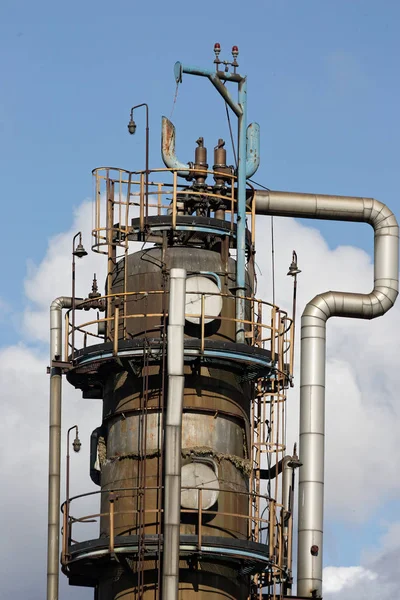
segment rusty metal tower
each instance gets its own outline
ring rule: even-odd
[[[332,292],[318,296],[307,306],[302,319],[301,454],[300,486],[303,500],[299,512],[298,597],[322,597],[322,558],[325,323],[330,316],[372,318],[388,310],[397,296],[398,223],[387,207],[372,199],[334,197],[255,190],[249,180],[259,166],[259,126],[246,123],[246,78],[238,73],[237,46],[232,47],[232,61],[220,61],[220,46],[216,44],[213,71],[176,63],[175,78],[179,84],[185,73],[209,79],[238,119],[238,165],[228,166],[223,139],[216,141],[211,169],[203,138],[198,139],[193,162],[180,162],[175,153],[175,127],[166,117],[162,122],[162,157],[166,168],[150,169],[148,162],[148,126],[145,171],[95,168],[93,251],[104,255],[108,267],[104,294],[100,295],[95,284],[87,299],[60,297],[51,306],[51,358],[48,600],[58,599],[58,558],[60,454],[59,447],[62,373],[87,398],[103,400],[103,422],[91,433],[90,476],[98,488],[98,511],[88,516],[82,504],[89,494],[66,498],[62,506],[62,569],[72,585],[93,587],[96,600],[184,600],[188,599],[275,600],[292,596],[293,512],[294,474],[300,463],[295,451],[289,456],[285,443],[286,391],[293,379],[294,319],[277,306],[256,297],[255,250],[256,214],[367,221],[375,228],[377,266],[374,291],[368,295]],[[95,520],[100,524],[97,535],[85,534],[85,527]],[[295,253],[288,273],[295,278],[298,272]],[[83,310],[98,310],[96,316],[82,320]],[[132,241],[147,244],[140,251],[132,252]],[[238,101],[228,92],[229,85],[238,87]],[[61,311],[66,309],[63,339]],[[132,109],[129,132],[135,131]]]

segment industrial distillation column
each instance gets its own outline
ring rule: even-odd
[[[375,287],[369,295],[327,291],[309,302],[302,317],[300,456],[302,463],[299,492],[298,592],[301,597],[322,597],[324,405],[326,321],[333,316],[372,318],[384,314],[395,302],[398,290],[398,226],[388,207],[376,200],[254,190],[246,181],[256,171],[259,161],[259,126],[255,123],[246,127],[246,78],[237,73],[237,46],[232,47],[233,62],[219,60],[220,46],[215,44],[215,71],[175,63],[175,80],[180,84],[184,73],[208,78],[238,119],[238,167],[227,167],[223,140],[217,140],[213,170],[209,172],[203,138],[199,138],[194,163],[179,162],[175,154],[175,130],[170,120],[163,118],[162,155],[170,181],[159,181],[160,170],[140,173],[108,168],[94,170],[96,188],[93,249],[108,256],[105,298],[81,300],[78,308],[106,308],[105,318],[97,319],[98,331],[93,332],[94,321],[71,328],[68,310],[65,346],[73,351],[62,366],[70,383],[82,390],[84,397],[103,399],[103,420],[91,438],[91,477],[100,488],[100,537],[77,542],[72,530],[93,518],[72,514],[79,496],[64,503],[62,567],[71,584],[95,587],[95,600],[169,600],[218,597],[233,600],[274,600],[291,595],[293,473],[300,460],[286,455],[284,433],[279,433],[284,421],[285,391],[292,379],[293,326],[286,312],[268,304],[254,298],[254,226],[256,214],[369,222],[375,231]],[[49,592],[57,594],[58,576],[55,558],[58,544],[58,518],[54,506],[59,496],[60,364],[52,351],[52,405],[55,410],[51,441],[49,535]],[[151,242],[153,247],[131,254],[130,241]],[[238,84],[238,102],[233,100],[227,84]],[[81,349],[76,352],[73,340],[83,334]],[[129,131],[135,131],[132,109]],[[183,280],[187,289],[183,305]],[[94,337],[98,343],[87,345]]]
[[[229,358],[236,346],[235,297],[230,291],[235,281],[235,261],[221,255],[220,244],[206,248],[199,236],[195,247],[176,244],[162,248],[158,246],[130,255],[115,266],[111,294],[117,298],[122,294],[125,298],[124,317],[119,320],[118,360],[104,361],[101,369],[96,365],[97,375],[103,377],[103,422],[97,434],[100,463],[99,481],[102,491],[102,514],[99,544],[115,534],[114,552],[117,557],[129,544],[136,559],[126,559],[132,570],[127,574],[119,563],[109,564],[97,574],[98,599],[135,598],[140,591],[143,598],[154,598],[160,585],[161,557],[174,523],[168,522],[171,485],[175,497],[173,510],[180,523],[180,546],[172,548],[187,557],[180,559],[179,582],[179,598],[210,597],[216,592],[225,598],[244,600],[248,592],[248,577],[237,578],[237,560],[229,559],[233,546],[238,557],[248,546],[250,424],[249,420],[252,386],[241,377],[242,368]],[[185,302],[185,361],[182,379],[184,384],[182,414],[177,381],[168,379],[165,364],[179,359],[179,345],[184,342],[178,330],[176,346],[170,330],[178,324],[169,322],[168,295],[172,293],[173,273],[178,268],[187,272],[187,292],[185,298],[169,298],[169,306]],[[170,439],[168,416],[170,410],[182,419],[181,456],[175,456],[181,463],[182,491],[177,490],[176,464],[172,465],[174,451],[168,450]],[[108,348],[92,346],[76,354],[76,361],[100,361]],[[85,386],[85,366],[77,366],[67,374],[70,381]],[[200,517],[201,535],[209,550],[203,548],[200,562],[195,541],[199,534],[199,509],[205,512],[213,508],[214,513]],[[110,493],[115,514],[110,532]],[[126,340],[123,339],[123,318],[126,319]],[[115,319],[116,303],[110,321]]]
[[[239,168],[228,167],[223,140],[219,139],[214,151],[214,167],[209,171],[204,139],[198,138],[194,163],[182,163],[175,157],[173,124],[163,118],[162,156],[167,170],[137,173],[108,168],[95,169],[94,250],[106,254],[108,266],[104,299],[105,318],[78,324],[76,339],[83,333],[81,348],[70,355],[67,379],[88,398],[100,398],[103,403],[102,423],[93,431],[91,443],[91,479],[100,487],[99,538],[77,541],[74,530],[94,517],[79,515],[79,496],[64,503],[63,569],[72,585],[93,586],[97,600],[179,600],[223,598],[227,600],[274,599],[291,589],[291,546],[292,490],[287,471],[296,467],[296,461],[285,461],[284,422],[285,391],[291,379],[293,343],[291,318],[278,308],[254,297],[255,214],[252,189],[245,184],[259,164],[259,125],[246,126],[246,80],[236,72],[237,49],[233,48],[233,73],[221,72],[200,71],[177,64],[175,71],[178,80],[184,72],[207,76],[239,117]],[[223,82],[239,85],[239,103],[234,103]],[[132,254],[130,242],[147,242],[153,245]],[[282,501],[281,479],[283,470],[287,477]]]

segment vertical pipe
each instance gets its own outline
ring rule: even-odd
[[[53,301],[50,308],[50,390],[49,413],[49,461],[48,484],[48,530],[47,553],[47,600],[58,600],[59,578],[59,542],[60,520],[60,477],[61,455],[61,407],[62,373],[61,368],[51,366],[54,360],[61,360],[62,350],[62,308],[72,308],[72,298],[66,297],[60,297]]]
[[[50,383],[50,403],[49,426],[49,469],[48,508],[48,535],[47,558],[47,600],[58,600],[59,578],[59,540],[60,518],[59,514],[60,498],[60,468],[61,454],[60,450],[61,444],[61,380],[62,376],[60,367],[51,368]]]
[[[303,464],[299,477],[298,557],[297,568],[297,594],[302,597],[322,598],[324,477],[325,394],[326,324],[328,319],[335,316],[352,318],[371,319],[381,316],[393,306],[398,294],[398,275],[399,233],[397,222],[389,208],[377,200],[370,198],[347,197],[255,190],[256,214],[323,219],[369,223],[374,228],[374,286],[372,292],[366,294],[332,291],[319,294],[307,304],[301,319],[300,427],[300,457]]]
[[[198,495],[198,549],[201,553],[202,543],[202,506],[203,502],[202,497],[202,488],[199,488]]]
[[[177,171],[173,171],[173,193],[172,214],[172,227],[175,231],[176,225],[177,202],[177,175],[178,175]]]
[[[72,344],[71,352],[72,360],[74,359],[75,351],[75,296],[76,274],[75,255],[74,248],[75,240],[77,236],[75,236],[73,241],[72,262],[72,323],[71,346]]]
[[[139,215],[140,231],[141,239],[144,239],[144,229],[145,209],[144,205],[145,201],[145,178],[142,172],[140,175],[140,198]]]
[[[109,497],[109,527],[110,533],[109,546],[109,550],[110,554],[114,554],[115,546],[115,542],[114,519],[114,504],[115,498],[114,494],[110,494]]]
[[[168,389],[165,431],[165,478],[164,501],[164,532],[163,565],[162,596],[163,600],[178,600],[179,565],[180,507],[181,485],[181,473],[182,417],[184,382],[184,339],[185,305],[186,273],[185,269],[172,268],[170,272],[168,327],[167,337],[168,341],[167,366],[168,370]]]
[[[113,355],[116,356],[118,355],[119,332],[119,303],[118,305],[119,300],[118,299],[114,306],[114,325],[113,346]]]
[[[284,517],[284,521],[286,524],[287,519],[289,515],[292,511],[292,491],[293,469],[291,462],[292,458],[291,456],[285,456],[283,460],[282,477],[282,502]],[[287,523],[284,528],[287,529]]]
[[[245,339],[244,323],[243,323],[245,311],[245,248],[246,222],[246,143],[247,121],[247,82],[245,77],[239,83],[239,103],[242,113],[238,118],[238,179],[237,188],[238,192],[237,205],[237,254],[236,277],[236,328],[236,341],[239,343],[244,343]]]
[[[106,190],[107,200],[106,230],[107,252],[108,257],[107,262],[106,297],[106,316],[111,318],[112,306],[112,300],[110,297],[112,286],[112,275],[116,262],[116,246],[113,242],[113,220],[114,204],[114,182],[109,177],[109,171],[107,170]],[[111,331],[111,321],[106,321],[106,341],[111,340],[110,329]]]

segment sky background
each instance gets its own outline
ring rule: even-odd
[[[287,0],[189,4],[177,0],[173,3],[75,0],[66,3],[3,0],[0,6],[0,156],[2,223],[1,246],[3,282],[0,297],[2,408],[0,464],[4,488],[0,523],[9,534],[7,545],[0,543],[0,579],[5,597],[40,599],[44,598],[47,494],[48,316],[48,305],[55,296],[70,294],[70,256],[72,236],[81,228],[89,247],[91,169],[104,164],[137,170],[144,167],[144,112],[136,114],[137,134],[127,135],[130,106],[143,102],[150,104],[150,166],[160,167],[160,116],[170,116],[175,93],[173,66],[177,60],[211,68],[214,42],[221,42],[221,58],[230,58],[230,46],[238,44],[240,71],[248,75],[248,116],[261,126],[261,166],[254,179],[272,189],[376,197],[400,215],[398,188],[400,122],[399,37],[400,4],[394,0]],[[370,324],[338,319],[328,325],[328,378],[326,532],[326,598],[368,597],[386,600],[398,598],[397,563],[400,553],[399,484],[396,466],[400,458],[397,438],[400,420],[397,404],[400,311],[395,307],[387,316]],[[371,290],[373,235],[368,225],[276,220],[277,302],[286,309],[291,307],[291,288],[284,276],[294,247],[297,251],[302,274],[299,280],[299,311],[314,294],[330,289],[365,291]],[[208,81],[186,76],[179,88],[172,119],[177,128],[177,155],[185,162],[192,159],[196,139],[201,135],[210,150],[224,136],[232,163],[224,105]],[[82,430],[83,452],[75,457],[76,473],[71,485],[76,494],[90,488],[88,474],[88,435],[99,424],[100,406],[80,399],[77,391],[65,389],[64,426],[68,427],[78,420]],[[258,220],[257,256],[261,272],[260,295],[271,300],[269,219]],[[79,265],[77,293],[87,294],[93,270],[102,270],[94,256]],[[291,441],[296,440],[298,389],[291,392]],[[68,589],[64,580],[60,600],[91,598],[89,591]],[[21,560],[26,566],[26,578],[17,575]]]

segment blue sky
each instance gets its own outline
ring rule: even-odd
[[[30,265],[39,265],[44,257],[51,237],[72,227],[74,209],[92,195],[91,169],[102,164],[140,170],[144,165],[144,113],[135,115],[139,127],[134,138],[128,135],[126,126],[131,105],[146,102],[150,105],[151,166],[160,167],[160,117],[171,113],[175,89],[173,66],[176,60],[211,67],[214,41],[221,42],[222,58],[229,57],[232,44],[239,45],[240,72],[248,74],[249,119],[261,123],[261,166],[254,179],[273,189],[375,197],[388,204],[393,211],[399,213],[398,187],[400,123],[399,36],[400,4],[394,0],[375,1],[365,0],[287,0],[216,3],[204,0],[199,6],[177,0],[172,4],[155,1],[139,3],[116,0],[112,4],[103,0],[61,3],[39,0],[35,2],[3,0],[0,7],[0,160],[3,226],[0,243],[4,287],[0,294],[3,303],[9,306],[7,317],[0,321],[3,347],[22,339],[30,346],[44,347],[24,334],[21,315],[27,303],[23,285]],[[183,161],[191,160],[196,140],[202,134],[210,151],[220,136],[225,138],[230,152],[224,107],[208,81],[186,77],[180,87],[172,119],[177,127],[177,152]],[[372,235],[368,226],[315,222],[331,249],[341,245],[354,245],[372,253]],[[355,533],[346,540],[345,564],[352,564],[379,535],[379,516],[387,510],[381,506],[371,521],[355,526]],[[346,526],[331,524],[340,545],[346,537]],[[343,553],[336,561],[332,550],[330,564],[343,564]],[[398,504],[388,501],[387,512],[396,512]],[[53,296],[69,292],[56,289]]]
[[[151,109],[152,165],[159,164],[159,134],[161,114],[170,114],[175,88],[172,69],[175,60],[210,65],[214,41],[219,41],[228,55],[233,42],[239,45],[241,70],[249,75],[249,118],[260,122],[262,135],[262,163],[256,179],[272,188],[374,196],[396,208],[399,123],[398,26],[400,7],[396,1],[338,0],[334,2],[282,0],[251,1],[245,8],[235,0],[217,8],[207,1],[197,10],[178,0],[172,4],[95,1],[59,3],[3,0],[0,10],[0,61],[2,93],[0,99],[0,161],[2,173],[3,216],[8,224],[3,229],[2,250],[11,259],[3,262],[9,300],[19,301],[27,248],[15,243],[16,238],[30,241],[30,257],[38,262],[45,251],[47,237],[71,221],[71,207],[91,195],[90,169],[101,164],[136,167],[141,165],[143,153],[140,126],[136,139],[128,137],[126,126],[130,105],[147,100]],[[186,79],[181,87],[174,115],[177,126],[185,126],[178,140],[180,155],[191,157],[195,140],[201,133],[210,147],[226,129],[223,107],[207,82]],[[331,245],[355,242],[371,249],[368,228],[318,224]]]

